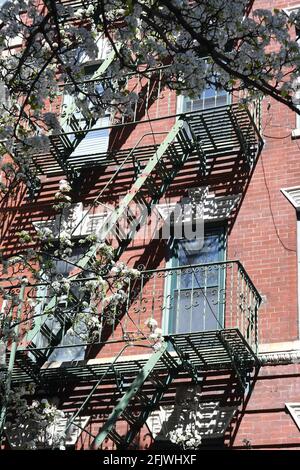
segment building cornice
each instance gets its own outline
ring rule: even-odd
[[[300,350],[296,351],[287,351],[267,353],[263,353],[258,356],[262,366],[264,366],[273,365],[271,366],[279,365],[300,364]]]

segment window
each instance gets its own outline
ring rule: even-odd
[[[297,266],[298,289],[298,323],[300,326],[300,186],[293,187],[281,189],[281,191],[288,200],[296,210],[296,222],[297,244],[297,262],[298,268]],[[300,339],[300,330],[298,330],[298,336]]]
[[[224,267],[218,263],[224,260],[225,249],[225,234],[224,227],[206,228],[203,241],[198,239],[190,240],[174,240],[169,266],[170,270],[167,279],[166,290],[167,294],[166,317],[164,321],[164,328],[167,333],[178,333],[215,330],[223,327],[224,292],[225,272]],[[181,268],[177,270],[172,268]]]
[[[189,112],[199,110],[204,110],[226,105],[230,103],[230,94],[222,89],[218,90],[214,87],[207,87],[197,99],[191,99],[187,97],[183,97],[183,107],[182,112]]]
[[[56,349],[51,353],[48,359],[50,361],[71,361],[84,359],[85,353],[85,346],[80,344],[84,344],[84,338],[87,332],[85,325],[77,324],[75,333],[68,331],[63,331],[63,336],[59,346],[63,346]],[[43,332],[39,332],[34,340],[36,348],[46,348],[55,337],[62,327],[62,321],[50,315],[47,319],[43,328]],[[60,278],[58,276],[67,277],[73,268],[73,265],[63,260],[56,260],[49,257],[54,264],[53,271],[56,277],[44,279],[51,282]],[[54,294],[49,292],[49,286],[42,286],[38,288],[37,297],[39,301],[36,314],[39,314],[43,311],[47,304],[48,299]],[[62,295],[58,300],[58,304],[62,312],[63,318],[65,318],[69,315],[75,314],[64,308],[67,306],[67,296]],[[69,258],[71,263],[76,263],[84,251],[81,246],[73,249],[73,255]],[[81,295],[75,285],[72,288],[72,294],[76,296]],[[45,258],[45,262],[49,261]],[[35,359],[32,354],[32,359]],[[80,345],[75,347],[73,345]]]
[[[85,92],[90,94],[91,97],[85,110],[79,111],[75,104],[74,97],[66,93],[63,98],[62,109],[62,117],[61,124],[65,132],[69,132],[68,137],[75,148],[70,157],[72,158],[82,156],[92,156],[96,154],[107,152],[109,143],[110,123],[111,119],[110,114],[107,109],[104,115],[96,119],[93,115],[93,110],[99,103],[106,84],[99,82],[99,76],[96,81],[97,71],[109,53],[109,49],[107,41],[101,38],[97,41],[98,51],[98,55],[94,61],[90,61],[88,57],[79,50],[77,59],[82,65],[84,72],[83,82],[80,86]],[[85,135],[80,133],[72,134],[73,131],[78,131],[82,129],[90,129]],[[71,119],[66,122],[66,117],[71,115]]]
[[[300,109],[300,78],[299,78],[295,80],[293,84],[295,89],[295,92],[293,97],[293,101],[297,108]],[[296,138],[300,136],[300,115],[296,113],[295,114],[295,127],[292,131],[292,137]],[[285,14],[289,16],[293,13],[297,13],[299,9],[299,5],[297,6],[298,5],[282,9],[285,13]],[[296,25],[295,32],[298,45],[299,47],[300,45],[299,36],[300,32],[297,26]]]
[[[294,93],[292,98],[293,102],[293,103],[299,110],[300,108],[300,78],[298,78],[294,81],[293,86]],[[300,135],[300,115],[296,113],[295,114],[295,128],[292,133],[292,137],[296,137]]]
[[[295,423],[299,430],[300,430],[300,404],[299,402],[297,403],[287,403],[285,404],[288,412],[289,412],[293,419]]]
[[[100,98],[103,92],[103,86],[99,83],[92,83],[88,83],[88,91],[95,94],[94,101],[95,102],[89,101],[87,112],[83,113],[76,108],[72,115],[72,123],[71,121],[63,126],[66,133],[81,129],[90,129],[90,131],[82,138],[80,134],[69,134],[68,136],[71,143],[75,143],[76,139],[78,139],[75,150],[72,152],[71,157],[94,155],[96,150],[97,154],[106,152],[108,148],[110,131],[109,127],[110,123],[110,115],[108,112],[103,116],[99,118],[95,121],[92,117],[92,113],[89,117],[89,111],[92,111],[98,96]],[[64,95],[62,108],[66,114],[74,105],[74,98],[69,95]],[[89,80],[89,76],[85,76],[85,80]]]

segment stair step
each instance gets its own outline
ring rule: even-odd
[[[167,348],[167,343],[165,343],[159,351],[154,352],[142,369],[141,369],[132,383],[109,416],[107,421],[96,437],[94,443],[94,447],[98,447],[102,444],[106,437],[110,435],[119,418],[125,413],[125,420],[127,418],[131,427],[127,435],[130,435],[131,441],[139,427],[144,423],[147,418],[147,414],[152,410],[154,405],[142,389],[143,386],[151,374],[155,366],[164,354]],[[136,399],[140,400],[143,406],[142,407],[143,411],[137,419],[132,415],[128,409],[128,406]],[[123,445],[128,444],[126,436],[119,445]],[[143,420],[140,418],[143,414]]]
[[[123,439],[115,430],[111,430],[108,434],[108,437],[115,443],[119,446],[123,444]]]

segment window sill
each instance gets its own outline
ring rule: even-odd
[[[292,139],[295,139],[300,138],[300,128],[296,128],[292,130]]]

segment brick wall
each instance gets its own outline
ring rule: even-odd
[[[232,446],[236,447],[245,446],[245,441],[249,441],[249,445],[254,449],[258,448],[263,449],[300,449],[300,431],[285,407],[285,403],[299,402],[300,390],[300,368],[298,364],[294,364],[287,366],[275,366],[263,367],[254,385],[253,391],[248,404],[242,415],[242,419]]]

